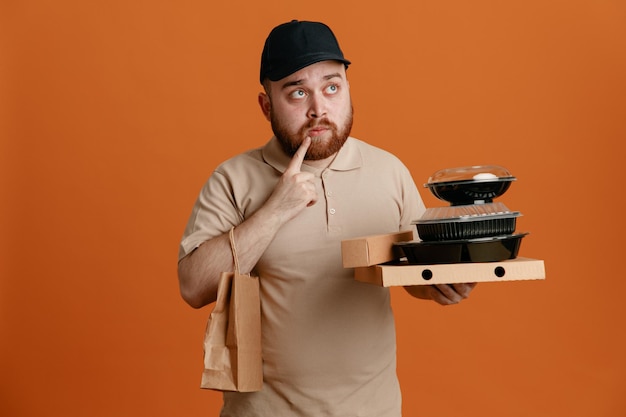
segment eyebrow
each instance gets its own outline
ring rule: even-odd
[[[289,81],[282,85],[281,89],[284,89],[293,86],[298,86],[304,84],[304,80],[303,79],[299,79],[297,80]],[[342,78],[340,73],[338,72],[326,75],[322,78],[326,81],[335,78]]]

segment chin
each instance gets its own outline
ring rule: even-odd
[[[322,138],[318,138],[318,140],[312,138],[312,142],[310,147],[307,152],[305,159],[310,160],[320,160],[325,159],[333,155],[339,151],[347,139],[347,137],[343,138],[332,137],[325,140]]]

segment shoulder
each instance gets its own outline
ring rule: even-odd
[[[242,167],[243,166],[247,166],[256,161],[262,161],[261,148],[255,148],[238,154],[230,157],[218,165],[215,171],[225,173]]]
[[[214,169],[212,176],[219,176],[238,181],[249,176],[257,174],[266,167],[262,154],[262,148],[256,148],[240,153],[225,160]]]
[[[365,164],[369,164],[374,163],[381,167],[386,167],[395,168],[403,170],[407,169],[404,163],[394,154],[389,151],[368,143],[362,140],[352,137],[350,137],[351,145],[358,149],[362,157]]]
[[[265,200],[267,195],[271,190],[282,174],[266,161],[263,154],[264,147],[259,147],[241,153],[227,159],[217,166],[210,176],[207,182],[207,192],[227,194],[230,198],[234,199],[239,207],[244,207],[246,201],[254,200],[257,198]]]

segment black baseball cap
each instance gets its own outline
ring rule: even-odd
[[[344,57],[337,40],[331,29],[325,24],[318,22],[291,20],[293,21],[282,24],[274,28],[266,39],[261,59],[260,76],[261,84],[267,77],[272,81],[277,81],[301,69],[318,62],[329,60],[341,61],[346,67],[351,63]]]

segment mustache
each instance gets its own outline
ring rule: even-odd
[[[328,128],[336,128],[336,125],[325,118],[325,119],[316,120],[312,120],[305,125],[304,127],[308,129],[321,127]]]

